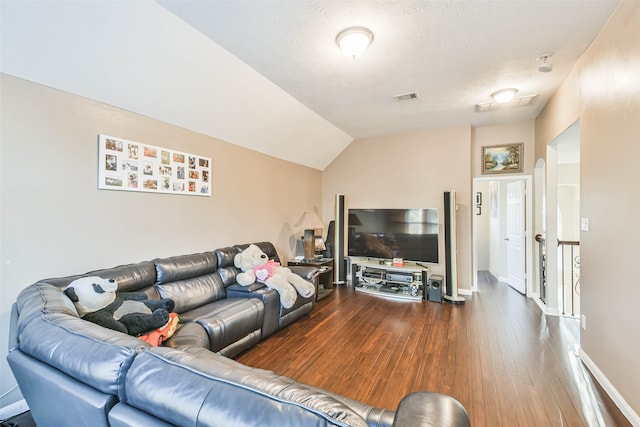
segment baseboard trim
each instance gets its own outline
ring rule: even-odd
[[[560,314],[559,309],[555,308],[549,308],[548,306],[544,306],[546,307],[545,314],[553,316],[560,316]]]
[[[6,406],[0,408],[0,420],[5,420],[28,411],[29,409],[28,404],[27,406],[26,400],[22,399]]]
[[[581,347],[579,353],[580,358],[584,364],[598,382],[618,407],[624,415],[634,427],[640,427],[640,416],[635,412],[601,371],[597,366],[584,351]]]
[[[473,295],[473,291],[468,289],[458,289],[458,293],[464,295],[472,296]]]
[[[547,314],[547,308],[545,304],[538,298],[533,298],[533,300],[538,306],[541,309],[542,313]]]

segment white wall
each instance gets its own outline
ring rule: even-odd
[[[1,105],[0,176],[0,292],[0,395],[15,385],[6,361],[10,307],[20,290],[39,279],[72,274],[160,257],[210,250],[228,245],[266,240],[275,244],[284,261],[293,254],[299,232],[292,227],[305,209],[322,213],[322,179],[320,171],[281,160],[165,123],[0,73],[2,93]],[[212,158],[212,197],[97,190],[97,135],[101,133],[205,156]],[[0,408],[20,398],[17,391],[0,400]]]

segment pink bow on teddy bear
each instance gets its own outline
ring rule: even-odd
[[[257,281],[264,283],[270,278],[273,277],[275,270],[280,267],[280,263],[270,259],[267,263],[254,267],[254,272],[256,276]]]

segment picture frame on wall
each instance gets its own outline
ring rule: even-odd
[[[524,143],[519,143],[507,144],[488,146],[482,147],[482,174],[523,173]]]
[[[150,144],[143,143],[106,135],[98,135],[99,147],[98,189],[176,194],[199,196],[211,196],[211,158],[155,146]]]

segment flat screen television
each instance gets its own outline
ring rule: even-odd
[[[433,263],[439,263],[439,214],[438,209],[348,209],[348,256],[379,258],[384,259],[401,258],[406,261]]]

